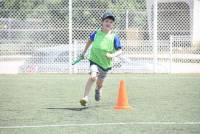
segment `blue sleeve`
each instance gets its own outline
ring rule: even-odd
[[[122,48],[122,47],[119,36],[115,35],[114,40],[114,46],[116,50],[118,50]]]
[[[91,33],[89,37],[90,40],[93,41],[94,41],[95,35],[96,35],[96,31],[92,33]]]

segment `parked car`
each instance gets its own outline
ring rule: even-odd
[[[26,59],[24,63],[20,68],[20,71],[23,72],[67,72],[65,71],[69,69],[69,51],[67,47],[68,46],[57,46],[55,47],[41,48],[34,51],[30,57],[31,58]]]

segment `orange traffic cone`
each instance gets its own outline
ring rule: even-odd
[[[128,98],[126,93],[125,82],[126,81],[122,80],[120,82],[119,93],[117,103],[117,105],[113,108],[118,109],[130,109],[131,108],[128,103]]]

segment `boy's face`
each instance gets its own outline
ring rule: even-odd
[[[104,30],[108,31],[112,29],[114,24],[114,21],[113,20],[108,18],[108,19],[103,20],[102,22],[102,26]]]

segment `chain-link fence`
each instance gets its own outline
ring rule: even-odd
[[[74,66],[71,65],[72,61],[80,54],[84,47],[88,38],[89,34],[101,28],[101,15],[107,11],[111,11],[116,17],[116,22],[113,31],[119,35],[123,46],[123,55],[114,59],[113,68],[112,72],[129,72],[136,73],[134,72],[145,73],[162,72],[166,73],[171,72],[200,72],[200,44],[193,45],[192,38],[193,12],[192,1],[185,2],[177,0],[161,2],[157,2],[150,0],[62,0],[26,0],[28,1],[17,0],[9,1],[5,0],[1,0],[0,5],[0,73],[35,73],[39,72],[80,73],[88,73],[89,64],[87,59]]]

